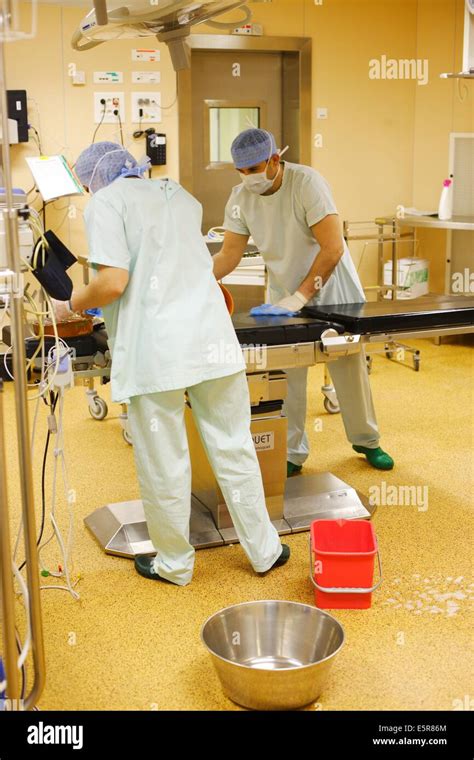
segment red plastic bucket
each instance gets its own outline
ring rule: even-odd
[[[310,577],[315,589],[315,603],[318,608],[327,609],[365,609],[371,607],[372,593],[382,583],[382,571],[376,536],[373,524],[365,520],[316,520],[311,524],[310,543]],[[375,555],[377,555],[380,575],[379,581],[373,585]]]

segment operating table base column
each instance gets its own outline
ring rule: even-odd
[[[285,374],[279,370],[248,374],[249,392],[252,409],[251,429],[262,473],[267,507],[271,521],[281,536],[308,530],[315,519],[369,519],[371,514],[367,499],[346,483],[329,473],[286,478],[287,446],[287,421],[282,412],[282,405],[287,390]],[[238,543],[238,538],[225,502],[207,458],[194,422],[191,409],[188,404],[185,414],[193,474],[191,505],[190,542],[197,549]],[[107,553],[130,558],[140,554],[154,553],[154,548],[150,540],[142,503],[137,500],[107,505],[98,509],[85,519],[86,525]]]
[[[309,530],[312,521],[318,519],[369,519],[374,508],[369,505],[367,499],[354,489],[329,472],[310,476],[301,476],[289,479],[286,484],[284,506],[284,519],[272,521],[281,536]],[[129,558],[142,554],[154,553],[154,548],[150,540],[141,499],[107,505],[96,510],[85,518],[85,523],[106,553]],[[217,529],[212,513],[196,498],[192,497],[190,533],[190,542],[196,549],[211,548],[236,543],[238,539],[234,527]]]
[[[375,509],[369,502],[367,498],[351,486],[330,473],[322,473],[289,478],[286,482],[284,498],[284,511],[282,520],[273,522],[280,535],[308,531],[313,521],[319,519],[370,519]],[[238,541],[236,530],[232,527],[219,530],[226,544]]]

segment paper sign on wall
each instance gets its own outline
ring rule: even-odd
[[[143,83],[152,84],[159,84],[161,81],[161,75],[159,71],[132,71],[132,83],[137,84]]]
[[[132,61],[151,62],[160,61],[160,51],[157,49],[132,49]]]
[[[115,72],[95,71],[93,75],[93,79],[94,83],[123,83],[123,72]]]

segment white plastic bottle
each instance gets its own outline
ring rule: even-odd
[[[438,213],[438,218],[441,220],[448,220],[452,218],[453,196],[453,187],[452,174],[449,179],[444,180],[443,187],[440,199]]]

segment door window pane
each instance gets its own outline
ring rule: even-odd
[[[259,108],[244,108],[224,107],[216,108],[214,107],[209,109],[210,113],[210,159],[212,163],[217,162],[227,162],[232,163],[232,158],[230,149],[233,141],[239,133],[250,127],[249,121],[257,127],[259,127]]]

